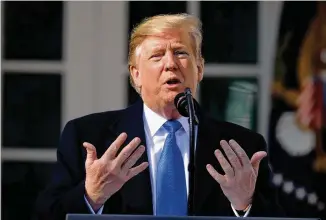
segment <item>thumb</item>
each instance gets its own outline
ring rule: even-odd
[[[251,163],[256,173],[257,174],[258,174],[259,168],[260,163],[263,158],[267,156],[267,153],[264,151],[261,151],[257,152],[253,155],[251,159]]]
[[[97,158],[97,154],[95,146],[89,143],[85,142],[84,141],[83,145],[85,148],[87,152],[87,156],[85,164],[86,167],[90,166]]]

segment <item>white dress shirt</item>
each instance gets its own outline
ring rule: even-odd
[[[146,146],[149,165],[150,176],[152,188],[152,192],[153,210],[155,216],[156,214],[156,168],[168,133],[162,126],[167,120],[161,116],[154,112],[144,104],[144,109],[143,116],[144,126],[146,141]],[[189,155],[189,125],[188,118],[184,117],[180,117],[178,120],[182,126],[176,133],[177,144],[180,149],[183,158],[185,171],[186,184],[187,194],[189,193],[189,179],[188,169]],[[231,207],[237,217],[240,217],[236,210],[235,210],[231,204]],[[85,199],[87,204],[93,214],[95,214],[88,202],[86,198]],[[246,217],[249,213],[251,206],[247,211],[243,217]],[[103,209],[103,205],[100,210],[96,214],[101,214]]]

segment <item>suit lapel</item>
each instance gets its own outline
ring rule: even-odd
[[[153,212],[152,201],[152,197],[150,177],[149,169],[147,169],[131,179],[124,185],[121,191],[123,199],[123,203],[126,205],[126,209],[137,210],[138,214],[147,214]],[[116,131],[118,136],[121,132],[126,132],[128,136],[124,146],[128,145],[130,141],[136,137],[140,137],[142,146],[143,144],[146,148],[146,142],[143,119],[143,102],[137,102],[137,103],[124,110],[123,111],[120,119],[113,125],[110,129]],[[141,157],[134,166],[136,166],[144,162],[148,162],[147,152],[145,151]],[[123,149],[122,147],[120,151]]]

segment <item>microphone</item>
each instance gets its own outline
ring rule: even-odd
[[[198,107],[194,104],[192,95],[191,94],[191,90],[188,88],[186,88],[184,92],[177,94],[174,100],[174,104],[180,114],[185,117],[189,117],[189,111],[188,106],[191,106],[191,110],[192,110],[195,123],[197,126],[199,123],[199,121],[195,112],[195,111],[197,108]],[[191,100],[187,100],[187,95],[190,99]],[[190,103],[190,105],[187,104]]]
[[[188,108],[188,104],[186,98],[185,93],[181,93],[177,94],[174,100],[174,102],[175,106],[180,114],[185,117],[189,117]]]
[[[186,88],[184,93],[180,93],[175,97],[174,102],[175,105],[178,111],[182,116],[190,118],[189,119],[189,131],[190,135],[189,146],[190,155],[188,167],[189,177],[189,184],[188,215],[190,216],[194,215],[194,198],[195,192],[194,194],[195,184],[195,125],[199,125],[199,121],[195,113],[194,101],[191,92],[190,88]]]

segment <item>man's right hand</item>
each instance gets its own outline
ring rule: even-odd
[[[127,133],[121,133],[118,137],[110,146],[102,156],[102,157],[98,159],[96,149],[92,144],[86,142],[82,144],[87,149],[87,156],[85,164],[86,174],[85,187],[87,199],[95,212],[115,193],[130,179],[146,169],[148,166],[148,162],[144,162],[136,167],[132,167],[145,151],[145,146],[140,146],[137,148],[141,141],[138,137],[135,138],[117,155],[118,150],[126,140],[127,136]]]

